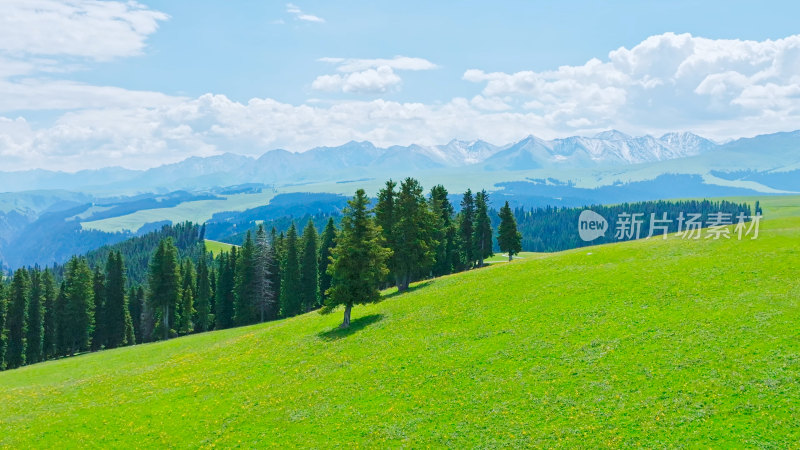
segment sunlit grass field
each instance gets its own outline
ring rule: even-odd
[[[508,253],[495,253],[492,257],[485,259],[484,263],[495,263],[508,262]],[[532,252],[521,252],[517,255],[513,255],[513,261],[519,260],[523,260],[537,257],[546,255],[545,254]]]
[[[234,245],[222,242],[206,239],[204,241],[205,248],[207,252],[211,252],[214,256],[218,256],[221,252],[228,252]]]
[[[798,197],[763,202],[767,218],[757,240],[650,240],[607,245],[527,258],[422,283],[404,295],[387,292],[381,304],[355,307],[351,330],[337,331],[342,311],[326,316],[312,313],[287,320],[91,354],[0,373],[0,446],[29,447],[277,446],[338,447],[368,446],[447,447],[791,447],[800,442],[800,222]]]
[[[130,214],[99,220],[81,223],[82,229],[92,229],[107,232],[118,232],[126,230],[135,232],[145,224],[166,220],[170,220],[174,223],[189,221],[196,223],[203,223],[212,218],[213,214],[220,212],[233,211],[241,211],[266,205],[276,194],[271,191],[251,194],[236,194],[224,196],[218,200],[200,200],[185,202],[172,207],[141,210]]]

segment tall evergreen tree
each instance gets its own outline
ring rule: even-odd
[[[274,319],[276,315],[276,296],[272,284],[272,277],[271,270],[274,265],[273,259],[273,252],[265,228],[261,224],[256,233],[254,266],[254,275],[256,304],[260,322],[270,319]]]
[[[44,309],[43,332],[43,342],[42,355],[44,360],[51,359],[57,355],[57,325],[58,321],[57,300],[58,295],[56,291],[56,287],[52,272],[46,268],[42,274],[41,281],[44,293]]]
[[[64,301],[62,319],[59,323],[63,340],[64,354],[72,355],[77,352],[88,351],[91,347],[92,336],[94,335],[95,317],[93,274],[84,258],[73,257],[67,265],[64,284]]]
[[[434,262],[435,250],[437,243],[434,238],[434,231],[435,219],[423,195],[423,190],[418,181],[412,178],[407,178],[401,184],[394,210],[396,219],[392,233],[394,247],[389,247],[393,251],[389,267],[395,277],[398,290],[402,292],[408,289],[410,282],[422,274],[427,274]]]
[[[196,286],[196,307],[197,315],[195,327],[196,331],[203,332],[210,330],[213,325],[213,316],[211,306],[211,291],[210,274],[208,268],[207,256],[204,251],[203,254],[198,262]]]
[[[319,264],[320,284],[320,290],[321,300],[323,303],[326,296],[325,292],[331,287],[331,277],[327,270],[330,263],[330,258],[332,254],[332,250],[335,244],[336,230],[333,218],[330,217],[321,235]]]
[[[95,319],[94,330],[92,338],[91,350],[96,351],[100,349],[105,345],[106,335],[105,304],[105,277],[98,265],[95,269],[93,277],[94,319]]]
[[[330,312],[338,305],[344,305],[344,315],[341,328],[349,328],[352,307],[356,304],[363,304],[377,301],[380,297],[379,288],[384,278],[388,273],[386,262],[391,255],[391,250],[383,246],[383,238],[374,218],[367,208],[369,200],[363,189],[359,189],[345,208],[340,230],[336,237],[336,244],[332,251],[332,261],[328,269],[332,279],[332,286],[328,289],[324,312]]]
[[[131,286],[129,290],[128,299],[128,308],[134,335],[134,339],[132,343],[139,343],[144,342],[142,331],[142,316],[144,297],[144,292],[142,288],[138,286]]]
[[[312,220],[310,218],[307,224],[303,231],[301,242],[301,254],[300,265],[301,269],[300,280],[302,311],[309,311],[320,306],[319,275],[319,236]]]
[[[521,235],[518,231],[515,216],[509,205],[507,200],[504,205],[500,210],[499,215],[501,221],[498,230],[498,235],[497,239],[500,250],[508,253],[509,261],[513,260],[513,255],[518,254],[521,250]]]
[[[125,290],[126,279],[123,258],[120,252],[110,252],[107,260],[106,267],[105,312],[106,347],[113,348],[125,345],[133,345],[135,341],[132,318],[128,306]]]
[[[461,246],[461,270],[470,269],[473,263],[476,259],[474,255],[474,247],[473,243],[475,212],[475,208],[474,199],[471,190],[467,189],[463,196],[461,203],[461,210],[458,216],[459,235],[459,239]]]
[[[181,293],[181,297],[178,308],[178,314],[176,314],[177,326],[177,330],[179,334],[185,335],[194,331],[194,316],[196,312],[194,307],[194,303],[196,284],[196,274],[192,260],[186,257],[181,266],[181,278],[182,284]]]
[[[219,258],[218,279],[216,293],[216,301],[215,328],[220,329],[231,328],[234,324],[233,320],[234,310],[234,294],[235,276],[237,253],[236,247],[233,247],[229,253],[222,253]]]
[[[28,301],[30,290],[30,279],[28,271],[24,269],[18,269],[15,273],[12,280],[10,293],[6,327],[8,332],[8,343],[6,353],[6,361],[7,367],[11,369],[19,367],[26,363],[27,345]]]
[[[66,323],[66,280],[62,280],[59,287],[59,292],[56,298],[56,305],[55,309],[56,313],[56,356],[63,356],[67,354],[67,327],[70,325]]]
[[[438,243],[435,250],[435,260],[433,271],[436,276],[445,275],[451,273],[459,267],[459,258],[457,236],[457,230],[454,221],[454,209],[448,198],[448,191],[441,185],[437,185],[432,188],[430,198],[431,209],[433,213],[435,222],[434,229],[434,238]]]
[[[6,359],[7,339],[6,322],[8,311],[8,300],[6,297],[6,290],[5,285],[2,279],[0,279],[0,370],[4,370],[6,367]]]
[[[149,278],[149,300],[159,325],[162,338],[168,339],[175,320],[174,315],[181,297],[181,291],[180,268],[177,250],[170,236],[160,242],[157,250],[150,263]]]
[[[252,238],[250,231],[248,231],[244,242],[238,256],[235,278],[234,295],[234,323],[239,326],[251,324],[257,322],[256,297],[256,283],[255,264],[256,253],[255,244]]]
[[[140,316],[141,338],[138,342],[149,342],[153,340],[155,336],[155,313],[151,304],[144,292],[144,288],[140,287],[137,291],[137,298],[141,299],[142,310]]]
[[[217,278],[216,266],[214,265],[213,255],[209,254],[209,283],[210,287],[209,304],[209,311],[211,312],[211,316],[208,329],[213,329],[215,321],[214,314],[216,310],[216,287],[218,279]]]
[[[385,187],[378,192],[377,201],[373,209],[376,224],[381,227],[381,232],[383,240],[385,246],[393,250],[396,248],[396,245],[394,232],[398,218],[396,208],[398,193],[396,190],[397,183],[390,179],[385,183]],[[393,253],[387,262],[389,272],[386,276],[396,282],[393,270],[398,263],[394,260],[399,256]]]
[[[302,303],[300,289],[300,272],[298,250],[298,240],[296,227],[293,221],[285,237],[284,259],[282,263],[281,273],[282,273],[280,298],[281,314],[284,317],[290,317],[301,313]]]
[[[281,266],[283,259],[283,239],[277,232],[276,228],[272,227],[270,234],[271,253],[269,270],[270,274],[271,288],[274,298],[274,302],[273,306],[270,310],[269,318],[273,319],[277,318],[280,312],[280,303],[281,281],[282,275],[281,270]]]
[[[44,332],[44,286],[42,282],[42,273],[38,268],[30,269],[31,287],[29,293],[28,303],[26,345],[26,364],[33,364],[42,361]]]
[[[484,264],[484,259],[492,255],[492,233],[491,222],[488,213],[488,204],[489,200],[488,195],[484,189],[475,196],[475,214],[473,232],[473,257],[477,259],[477,266],[481,268]]]

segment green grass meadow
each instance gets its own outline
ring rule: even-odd
[[[206,251],[212,253],[216,256],[223,252],[228,252],[234,245],[218,241],[210,240],[205,238],[204,243]]]
[[[757,240],[644,240],[532,256],[418,284],[407,294],[386,293],[381,303],[354,308],[352,329],[340,332],[341,310],[326,316],[312,313],[272,323],[208,333],[43,363],[0,373],[0,447],[28,448],[97,447],[446,447],[791,447],[800,442],[800,196],[763,200],[766,217]]]
[[[174,223],[189,221],[197,223],[203,223],[211,219],[214,213],[233,211],[241,211],[266,205],[276,194],[271,191],[251,194],[236,194],[223,196],[219,199],[188,201],[172,207],[140,210],[126,215],[81,223],[82,229],[110,232],[119,232],[127,230],[135,232],[145,224],[166,220],[170,220]]]

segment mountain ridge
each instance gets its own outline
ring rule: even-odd
[[[361,178],[366,170],[375,176],[393,176],[397,174],[442,169],[475,168],[484,171],[512,171],[538,169],[593,169],[678,160],[711,154],[728,149],[741,153],[742,149],[758,157],[758,148],[780,139],[800,140],[800,131],[778,133],[738,139],[722,145],[690,132],[674,132],[655,137],[651,135],[631,136],[616,130],[609,130],[590,136],[576,136],[547,140],[531,135],[510,144],[495,145],[482,140],[469,141],[454,139],[445,144],[428,146],[418,145],[379,147],[368,141],[350,141],[338,146],[316,147],[303,152],[293,152],[283,149],[270,150],[257,157],[228,152],[206,157],[193,156],[181,161],[144,170],[111,167],[72,173],[34,169],[28,171],[0,172],[0,184],[6,191],[17,192],[38,189],[61,189],[99,192],[109,195],[121,193],[166,192],[181,189],[197,189],[252,182],[276,185]]]

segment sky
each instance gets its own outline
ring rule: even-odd
[[[617,129],[634,136],[687,130],[719,141],[800,128],[800,2],[686,1],[380,1],[180,1],[0,0],[0,171],[43,169],[71,171],[112,166],[142,169],[193,157],[230,152],[256,156],[276,147],[301,152],[317,146],[367,140],[377,145],[442,144],[455,139],[510,143],[531,135],[547,139]]]

